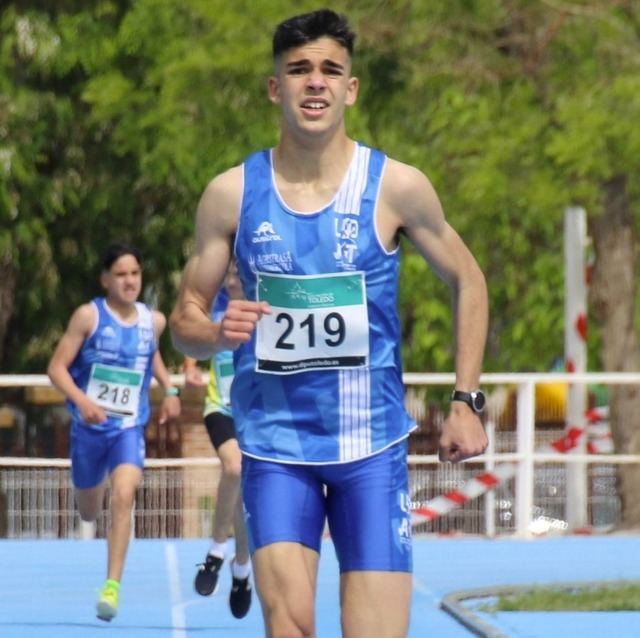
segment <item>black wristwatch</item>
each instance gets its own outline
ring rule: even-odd
[[[486,402],[486,398],[484,394],[481,390],[477,390],[469,392],[460,391],[454,389],[450,398],[451,401],[461,401],[467,404],[476,414],[480,414],[484,410]]]

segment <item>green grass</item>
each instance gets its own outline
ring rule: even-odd
[[[607,585],[566,588],[542,587],[523,592],[499,596],[496,602],[482,607],[483,611],[493,612],[504,611],[640,611],[640,582]]]

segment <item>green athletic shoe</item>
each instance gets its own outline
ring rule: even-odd
[[[97,618],[104,621],[109,622],[116,616],[119,602],[119,583],[108,580],[105,584],[97,601],[96,606]]]

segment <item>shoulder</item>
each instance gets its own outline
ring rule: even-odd
[[[203,197],[207,197],[212,195],[221,196],[232,196],[237,194],[238,189],[242,189],[243,177],[243,164],[238,164],[217,175],[211,179],[204,190]]]
[[[197,248],[202,245],[207,245],[211,239],[222,238],[229,240],[236,232],[240,212],[243,189],[243,171],[242,166],[238,165],[214,177],[207,185],[203,192],[199,201],[196,213],[196,232]]]
[[[96,305],[91,301],[76,308],[72,314],[68,324],[67,332],[73,334],[86,336],[92,332],[96,325],[98,318],[98,313]]]
[[[426,175],[416,167],[388,157],[382,184],[382,194],[390,204],[405,206],[413,201],[437,197],[434,188]]]
[[[201,196],[198,206],[198,217],[214,214],[231,214],[239,212],[240,204],[243,188],[243,169],[242,165],[237,165],[213,178],[206,186]]]
[[[167,321],[165,315],[161,312],[157,310],[151,310],[155,332],[157,337],[159,337],[165,329]]]
[[[89,327],[93,327],[93,325],[97,319],[98,315],[98,310],[96,304],[92,302],[88,302],[76,308],[71,317],[71,321],[79,325],[86,325]]]
[[[444,222],[444,216],[440,202],[436,192],[428,177],[418,168],[388,157],[381,185],[381,198],[389,214],[397,218],[400,226],[408,226],[425,224],[438,226]]]

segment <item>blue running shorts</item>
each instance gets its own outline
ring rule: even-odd
[[[244,456],[242,466],[242,490],[251,552],[275,542],[296,542],[319,552],[324,525],[327,519],[341,571],[412,571],[410,501],[408,492],[407,443],[406,438],[381,452],[363,459],[342,464],[312,465],[278,463]]]
[[[71,476],[74,487],[81,489],[86,489],[98,486],[118,465],[125,464],[135,465],[143,469],[145,454],[144,428],[140,427],[106,430],[95,429],[85,425],[73,423],[71,429],[70,445],[71,453]]]

